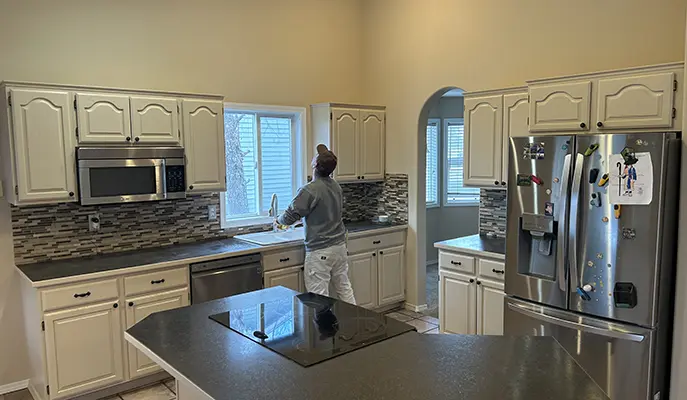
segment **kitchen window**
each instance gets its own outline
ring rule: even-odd
[[[303,184],[306,171],[304,162],[305,108],[266,106],[226,103],[224,113],[225,148],[226,164],[227,190],[221,194],[221,228],[240,227],[272,223],[273,218],[268,216],[272,194],[278,195],[279,212],[284,211],[296,193],[299,186]]]
[[[443,171],[444,205],[469,205],[473,206],[479,204],[480,189],[476,188],[464,187],[463,183],[464,149],[464,124],[462,118],[449,118],[443,120],[444,166]]]
[[[426,208],[440,207],[439,192],[439,161],[440,135],[441,119],[429,119],[426,131]]]

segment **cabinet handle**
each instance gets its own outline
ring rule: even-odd
[[[134,306],[134,302],[130,302],[127,304],[131,307]]]
[[[373,244],[379,244],[382,242],[379,240],[375,241],[373,241]]]
[[[140,138],[139,137],[135,137],[135,142],[139,142]]]
[[[580,127],[582,128],[586,128],[586,123],[582,122],[581,124],[580,122]]]
[[[290,257],[286,257],[288,258],[279,259],[279,262],[286,262],[290,260]]]
[[[469,279],[470,284],[471,283],[474,283],[476,281],[473,279]]]
[[[80,298],[87,297],[91,295],[91,293],[89,290],[88,292],[82,293],[80,293],[74,294],[74,298]]]
[[[69,194],[69,197],[74,197],[74,194],[76,193],[72,192],[67,193]]]
[[[150,284],[157,284],[164,283],[165,281],[164,277],[163,279],[157,280],[151,280]]]
[[[113,304],[113,308],[118,308],[118,303],[114,303],[116,304]]]
[[[598,123],[597,121],[597,127],[602,127],[603,125],[603,123],[599,121]]]
[[[495,185],[499,185],[499,181],[495,181]]]
[[[462,265],[462,262],[458,262],[451,260],[453,261],[450,261],[452,265]]]
[[[131,141],[131,137],[126,137],[126,141],[129,142]]]
[[[189,186],[189,190],[193,190],[193,187],[195,186],[191,185]]]
[[[481,285],[481,281],[477,281],[477,283],[476,281],[477,285]]]
[[[503,270],[492,269],[492,272],[499,274],[503,274],[506,272]]]

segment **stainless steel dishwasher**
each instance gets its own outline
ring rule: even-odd
[[[192,264],[190,265],[191,285],[191,302],[195,304],[239,294],[261,289],[263,285],[263,279],[260,253],[241,256]]]

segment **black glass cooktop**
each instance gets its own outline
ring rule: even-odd
[[[395,320],[378,313],[328,297],[310,293],[303,293],[295,296],[258,304],[213,315],[210,318],[251,340],[264,346],[306,367],[416,329],[412,326]]]

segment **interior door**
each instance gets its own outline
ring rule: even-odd
[[[571,155],[574,145],[574,139],[570,136],[542,136],[510,138],[510,165],[508,185],[507,230],[505,284],[507,293],[518,297],[562,308],[567,308],[567,292],[568,288],[566,260],[568,197],[570,190]]]
[[[667,140],[675,134],[621,134],[578,137],[577,151],[580,163],[575,166],[577,179],[571,191],[572,209],[577,205],[579,213],[576,219],[571,210],[571,238],[570,246],[571,281],[571,309],[591,315],[647,326],[655,326],[658,322],[659,277],[663,268],[672,268],[672,263],[667,260],[663,261],[659,246],[663,242],[664,220],[674,220],[677,209],[663,209],[665,202],[676,195],[677,180],[666,180],[667,174],[680,168],[676,164],[668,165]],[[650,204],[620,205],[618,211],[611,195],[631,201],[647,188],[643,183],[653,180]],[[629,149],[640,161],[628,166],[620,155],[623,149]],[[599,146],[590,156],[582,156],[590,146]],[[598,177],[591,181],[592,170],[599,170]],[[608,182],[600,182],[604,174],[608,174]],[[671,190],[675,195],[666,196],[665,190]],[[649,154],[651,162],[645,161]],[[665,238],[666,244],[672,239]]]
[[[337,167],[334,172],[334,176],[337,180],[342,182],[359,180],[361,175],[358,173],[359,141],[359,128],[360,111],[356,109],[332,109],[332,150],[337,156],[338,160]]]

